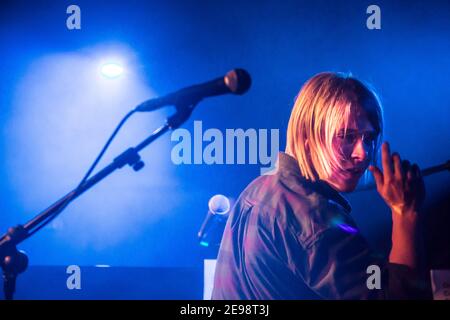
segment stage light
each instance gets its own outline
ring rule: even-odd
[[[106,63],[101,67],[101,71],[102,75],[108,78],[116,78],[123,74],[124,69],[123,68],[120,64],[116,63]]]
[[[80,179],[118,122],[130,108],[157,94],[146,84],[136,65],[140,65],[133,50],[124,46],[109,46],[99,45],[70,52],[50,54],[37,58],[18,84],[11,110],[18,111],[8,119],[8,153],[12,156],[5,159],[7,166],[27,167],[22,161],[32,161],[39,164],[33,173],[46,176],[45,181],[27,171],[8,169],[20,199],[28,187],[32,189],[17,211],[34,212],[51,204]],[[162,191],[156,191],[149,196],[148,190],[177,180],[170,168],[161,170],[161,166],[154,166],[145,172],[153,178],[138,184],[136,174],[112,174],[101,187],[93,188],[65,211],[46,230],[52,234],[52,241],[69,249],[54,255],[30,256],[33,260],[45,264],[61,264],[70,265],[70,257],[80,251],[90,251],[83,256],[82,263],[91,265],[112,263],[119,260],[109,259],[107,255],[98,256],[98,252],[128,250],[124,245],[130,234],[147,237],[147,230],[165,214],[174,210],[177,202],[158,204]],[[104,159],[104,164],[99,164],[99,169],[129,147],[141,141],[149,127],[155,127],[165,122],[164,114],[155,114],[153,119],[135,119],[133,125],[122,129]],[[162,143],[151,158],[163,164],[164,154],[170,154],[171,144]],[[107,77],[117,66],[124,69],[119,77],[112,79]],[[17,157],[19,147],[28,151],[22,156]],[[154,204],[151,210],[147,210],[149,201]],[[25,220],[29,218],[25,215],[16,220]],[[131,207],[134,213],[132,217],[128,214]],[[109,199],[105,203],[97,199]],[[61,107],[55,108],[56,101]]]

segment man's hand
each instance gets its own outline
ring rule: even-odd
[[[392,247],[389,258],[390,263],[403,264],[415,269],[418,262],[418,241],[420,241],[419,222],[418,210],[422,204],[425,197],[425,189],[423,179],[417,164],[411,165],[407,160],[401,161],[400,156],[395,152],[391,157],[389,145],[386,141],[382,146],[382,160],[383,172],[378,168],[370,165],[369,169],[373,174],[377,186],[377,190],[386,203],[391,208],[393,224],[392,233]]]
[[[410,165],[410,162],[406,160],[401,161],[399,154],[397,153],[390,154],[389,144],[386,141],[382,146],[382,160],[383,172],[378,168],[370,165],[369,170],[373,174],[377,188],[377,190],[386,203],[391,209],[394,214],[403,214],[409,212],[417,212],[424,200],[425,196],[425,189],[423,180],[419,168],[416,164]]]

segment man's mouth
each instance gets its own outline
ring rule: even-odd
[[[350,173],[350,174],[355,176],[358,175],[362,175],[365,171],[365,169],[363,168],[349,168],[351,169],[346,169],[346,171]]]

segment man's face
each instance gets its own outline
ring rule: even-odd
[[[341,192],[352,192],[356,187],[359,180],[367,168],[374,151],[375,142],[377,137],[376,132],[370,122],[365,111],[360,108],[351,114],[348,123],[346,132],[343,124],[333,140],[333,151],[340,163],[342,169],[334,169],[330,177],[325,180],[327,182],[337,190]]]

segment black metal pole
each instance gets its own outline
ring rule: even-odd
[[[136,171],[140,170],[144,165],[140,157],[139,152],[170,129],[176,128],[186,121],[199,101],[197,101],[193,104],[176,106],[177,110],[175,114],[168,118],[165,124],[157,129],[147,138],[135,147],[131,147],[114,159],[112,163],[107,166],[84,183],[68,193],[42,212],[22,226],[22,224],[9,229],[7,233],[0,238],[0,266],[3,271],[4,289],[5,299],[12,300],[15,289],[17,275],[25,271],[28,265],[28,258],[24,252],[17,250],[16,246],[29,237],[44,226],[66,208],[68,204],[116,170],[121,168],[126,165],[130,166]]]

